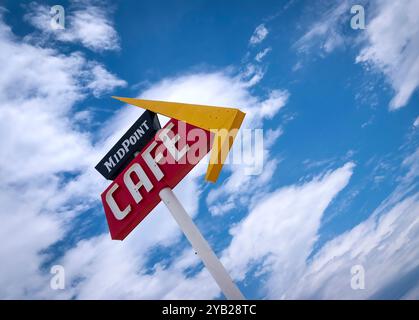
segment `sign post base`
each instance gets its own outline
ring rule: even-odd
[[[238,288],[234,283],[224,267],[202,235],[197,227],[191,218],[187,213],[173,192],[171,188],[165,188],[160,191],[159,195],[161,199],[165,204],[196,252],[200,257],[214,279],[227,299],[232,300],[244,300],[245,298]]]

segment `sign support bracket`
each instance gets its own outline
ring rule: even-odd
[[[173,192],[172,189],[167,187],[161,190],[159,194],[160,198],[165,204],[194,249],[200,257],[214,279],[227,299],[232,300],[244,300],[245,298],[233,281],[220,261],[205,239],[202,235],[190,216],[188,214]]]

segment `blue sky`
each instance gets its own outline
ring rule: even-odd
[[[205,163],[199,164],[175,191],[246,297],[256,299],[366,299],[370,298],[419,299],[419,242],[418,143],[419,29],[417,1],[357,1],[365,7],[366,28],[355,30],[350,27],[352,1],[120,1],[61,1],[65,10],[66,30],[52,30],[49,9],[57,2],[0,1],[0,60],[2,67],[0,78],[0,131],[3,137],[1,153],[4,160],[0,166],[0,230],[2,271],[0,277],[0,298],[102,299],[217,299],[223,296],[164,207],[160,204],[123,242],[111,241],[99,196],[108,184],[94,169],[95,165],[142,111],[112,99],[111,95],[235,107],[247,112],[243,129],[263,129],[264,137],[262,174],[246,175],[245,165],[226,165],[217,184],[204,183]],[[65,269],[65,290],[52,290],[50,268],[59,264]],[[351,287],[351,268],[361,266],[365,274],[365,288],[356,290]]]

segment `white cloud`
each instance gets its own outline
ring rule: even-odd
[[[373,214],[366,220],[351,230],[328,242],[313,258],[300,278],[285,291],[285,298],[347,299],[386,298],[402,298],[414,288],[418,289],[417,274],[409,277],[409,273],[418,268],[419,254],[417,248],[419,244],[419,199],[417,194],[398,203],[388,211],[381,215]],[[365,271],[365,290],[352,290],[350,268],[355,265],[362,265]],[[416,292],[415,299],[419,298]]]
[[[354,167],[353,163],[347,163],[346,165],[302,185],[294,185],[280,189],[259,199],[251,209],[249,215],[245,218],[235,227],[231,231],[233,239],[230,245],[223,254],[223,260],[229,268],[236,279],[243,279],[252,264],[262,264],[260,272],[269,274],[268,284],[266,288],[268,298],[280,298],[280,292],[291,285],[293,281],[297,280],[304,268],[306,258],[309,254],[315,242],[322,215],[332,200],[348,183]]]
[[[413,126],[415,127],[419,127],[419,115],[415,120]]]
[[[35,186],[31,186],[17,192],[13,189],[4,186],[0,187],[0,201],[1,205],[0,216],[2,223],[0,230],[0,241],[2,241],[0,248],[0,255],[2,263],[2,273],[0,276],[0,295],[2,299],[23,298],[25,294],[32,295],[36,293],[39,289],[50,284],[43,274],[39,272],[39,267],[42,263],[45,257],[40,254],[40,250],[49,246],[61,237],[63,230],[62,222],[58,219],[51,216],[49,212],[43,210],[44,204],[52,192],[56,192],[56,186],[39,184]]]
[[[269,32],[267,28],[266,28],[264,24],[260,24],[254,31],[249,41],[250,46],[251,45],[255,45],[260,43],[265,39]]]
[[[225,72],[220,71],[209,73],[196,73],[183,75],[179,77],[167,78],[153,85],[140,94],[142,98],[149,99],[161,99],[169,101],[174,101],[188,103],[196,103],[219,106],[244,108],[253,106],[253,103],[256,103],[256,98],[250,95],[244,83]],[[224,89],[229,87],[229,91]]]
[[[236,148],[241,148],[243,160],[247,165],[232,166],[232,173],[221,186],[213,189],[208,193],[207,202],[210,212],[214,215],[219,215],[224,214],[240,206],[246,206],[256,196],[266,191],[269,185],[269,181],[272,177],[277,169],[279,159],[270,159],[270,149],[284,131],[279,127],[274,130],[270,130],[263,132],[263,142],[261,146],[252,141],[256,136],[255,130],[249,134],[242,133],[236,140],[235,144],[232,151],[233,157],[231,161],[234,165],[234,155],[238,152]],[[248,122],[244,124],[244,128],[256,129],[260,127],[262,119],[270,119],[276,115],[280,109],[284,107],[288,101],[289,95],[288,91],[280,90],[272,90],[267,99],[260,101],[252,110]],[[253,150],[253,154],[246,153],[250,145]]]
[[[84,46],[94,51],[100,51],[119,50],[119,38],[112,21],[109,17],[108,4],[96,5],[91,1],[85,2],[76,2],[74,7],[65,8],[65,30],[55,30],[51,28],[50,23],[51,18],[50,7],[36,3],[32,3],[28,8],[28,12],[25,16],[25,20],[29,22],[38,29],[43,32],[43,34],[63,42],[80,43]]]
[[[210,277],[204,274],[187,279],[183,272],[189,267],[193,267],[199,262],[193,252],[192,248],[188,248],[167,267],[158,261],[148,273],[146,267],[150,250],[157,245],[163,246],[169,250],[170,246],[177,244],[180,234],[180,230],[167,210],[161,203],[123,242],[111,240],[108,234],[81,241],[75,247],[68,251],[59,263],[65,267],[67,280],[70,285],[67,289],[57,295],[49,291],[48,295],[54,298],[100,299],[107,298],[116,299],[131,298],[154,299],[187,297],[194,298],[201,298],[218,295],[218,289]],[[175,192],[191,215],[195,216],[197,212],[198,196],[197,183],[196,179],[187,178],[176,188]],[[187,291],[182,292],[180,296],[176,294],[180,283],[189,287]]]
[[[120,79],[116,76],[107,71],[102,65],[98,64],[93,64],[91,71],[92,79],[88,82],[87,86],[92,92],[94,96],[98,97],[105,93],[109,92],[115,88],[119,87],[123,87],[127,85],[125,81]]]
[[[307,32],[293,45],[299,53],[317,53],[324,56],[338,48],[350,43],[361,47],[360,51],[355,60],[358,63],[364,63],[366,71],[373,69],[380,71],[386,76],[395,93],[390,103],[390,109],[394,110],[405,106],[419,85],[419,58],[417,54],[419,50],[419,41],[417,35],[419,31],[419,22],[415,14],[419,9],[419,5],[416,0],[396,1],[380,1],[370,2],[363,0],[360,4],[368,4],[366,30],[357,30],[354,36],[349,35],[344,33],[345,24],[350,24],[350,5],[354,2],[345,0],[322,13],[317,21],[309,26]]]
[[[364,299],[371,298],[392,299],[397,298],[418,299],[419,285],[417,278],[419,266],[419,253],[416,249],[419,244],[419,195],[417,191],[417,169],[419,161],[419,149],[403,160],[402,167],[406,168],[406,176],[398,178],[399,184],[395,189],[366,220],[344,233],[326,242],[315,255],[311,256],[316,242],[324,211],[333,199],[348,183],[354,168],[353,164],[349,163],[339,169],[300,185],[285,187],[258,199],[251,208],[250,214],[231,230],[233,239],[229,247],[224,251],[223,260],[236,279],[244,279],[247,273],[256,267],[256,277],[263,276],[261,294],[273,299]],[[365,290],[353,290],[351,286],[351,268],[355,265],[362,265],[365,271]]]
[[[264,57],[272,50],[271,47],[269,47],[257,53],[256,57],[255,55],[255,59],[257,62],[261,62]]]
[[[241,83],[243,86],[250,87],[254,86],[260,82],[264,76],[264,70],[259,66],[251,63],[246,65],[244,71],[240,73],[239,77],[240,76],[242,83]]]
[[[63,170],[69,172],[79,170],[89,163],[89,158],[85,156],[86,151],[90,153],[91,146],[88,134],[73,129],[72,119],[67,117],[73,105],[84,98],[85,94],[91,92],[96,95],[114,88],[125,83],[106,71],[101,65],[89,63],[79,54],[64,56],[52,50],[36,47],[16,41],[6,26],[2,25],[0,36],[2,47],[0,58],[4,67],[0,80],[1,91],[0,96],[0,109],[1,133],[9,138],[4,140],[1,156],[10,160],[3,164],[0,173],[4,182],[13,182],[25,180],[32,176],[59,172]],[[9,150],[16,150],[12,154]],[[16,166],[21,169],[15,171]]]
[[[54,50],[32,45],[14,36],[10,29],[0,17],[0,63],[3,69],[0,78],[0,133],[3,137],[0,155],[4,160],[0,167],[1,220],[0,237],[3,244],[0,253],[2,264],[2,275],[0,279],[0,296],[10,298],[30,296],[34,297],[45,288],[49,288],[49,274],[40,269],[47,256],[41,252],[64,237],[72,218],[91,206],[104,186],[104,181],[93,174],[92,169],[97,158],[96,148],[92,144],[90,134],[80,130],[76,124],[81,119],[74,115],[74,106],[95,90],[109,90],[115,86],[116,77],[104,84],[97,77],[107,73],[102,66],[102,74],[94,73],[94,66],[101,66],[96,63],[88,61],[79,53],[64,55]],[[77,176],[69,183],[64,174],[72,174]],[[95,87],[89,88],[85,82],[87,78],[94,83]]]
[[[23,43],[19,44],[13,40],[11,35],[3,25],[0,39],[2,46],[0,57],[4,72],[0,76],[0,109],[1,133],[5,137],[1,156],[10,160],[2,164],[1,171],[2,180],[6,183],[26,180],[30,177],[63,170],[72,171],[80,169],[85,163],[83,155],[89,147],[89,142],[87,136],[81,132],[73,131],[71,122],[65,118],[73,104],[82,99],[84,93],[78,84],[78,74],[83,69],[84,59],[78,55],[62,56],[51,50],[38,48]]]
[[[261,115],[262,117],[271,118],[275,115],[276,115],[279,110],[284,107],[289,98],[289,94],[288,91],[278,90],[272,90],[269,95],[268,99],[264,100],[261,104],[260,109]]]
[[[293,72],[295,72],[299,70],[303,67],[303,65],[301,61],[299,61],[295,63],[292,69]]]
[[[419,50],[419,40],[417,35],[419,32],[419,21],[415,13],[419,11],[419,3],[415,0],[408,0],[404,1],[381,1],[377,3],[377,10],[376,14],[368,23],[365,31],[366,43],[355,61],[359,63],[367,63],[376,67],[386,75],[395,91],[395,95],[390,103],[390,109],[394,110],[405,106],[413,93],[419,85],[419,58],[417,53]]]
[[[272,177],[277,169],[279,161],[275,159],[272,159],[263,164],[263,169],[259,175],[251,175],[246,172],[246,168],[243,166],[238,166],[233,169],[231,174],[221,186],[212,189],[208,194],[206,201],[210,212],[214,215],[221,215],[239,207],[246,206],[256,197],[258,197],[269,189],[269,181]],[[263,159],[269,159],[269,146],[265,145],[262,154],[257,154],[256,157],[261,157],[262,160],[255,160],[255,162],[263,161]]]

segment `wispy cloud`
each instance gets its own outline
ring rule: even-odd
[[[356,59],[356,63],[364,63],[375,67],[386,75],[396,94],[390,102],[390,109],[394,110],[405,106],[413,93],[419,86],[419,57],[417,53],[419,52],[419,21],[414,13],[419,11],[419,5],[418,1],[412,0],[404,1],[385,1],[377,2],[377,7],[375,16],[368,23],[365,32],[365,44]]]
[[[103,65],[97,63],[93,63],[91,69],[91,78],[87,82],[87,88],[91,90],[94,96],[98,97],[114,89],[119,87],[123,87],[127,85],[126,81],[120,79],[116,76],[105,69]]]
[[[299,53],[310,54],[318,54],[323,55],[331,52],[343,44],[345,39],[342,33],[342,26],[343,22],[348,20],[341,17],[349,12],[349,1],[340,1],[336,6],[325,10],[320,15],[319,19],[313,23],[308,25],[307,30],[309,30],[295,42],[294,46]]]
[[[260,24],[255,30],[250,39],[249,42],[250,45],[256,45],[262,42],[267,36],[269,32],[267,28],[266,28],[264,24]]]
[[[350,19],[350,8],[354,1],[345,0],[321,13],[317,21],[308,25],[307,30],[294,44],[297,52],[309,55],[316,55],[325,56],[340,47],[347,45],[361,49],[355,59],[356,63],[364,64],[366,72],[372,69],[382,72],[387,78],[395,93],[389,105],[391,110],[395,110],[405,106],[419,85],[419,59],[417,53],[419,49],[419,41],[417,35],[419,31],[419,21],[413,13],[419,10],[418,2],[414,0],[400,1],[377,1],[373,2],[364,0],[359,2],[366,8],[367,19],[365,30],[358,30],[354,33],[343,32],[349,27]]]
[[[230,245],[223,254],[223,260],[232,271],[233,276],[242,280],[253,264],[260,265],[259,273],[268,274],[269,278],[266,289],[268,298],[281,298],[282,293],[292,282],[297,280],[303,270],[306,258],[309,254],[316,239],[316,234],[319,227],[322,215],[332,200],[348,183],[353,171],[354,166],[351,162],[346,165],[302,185],[294,185],[277,190],[260,198],[250,211],[249,215],[245,218],[235,227],[231,231],[233,239]]]
[[[255,59],[257,62],[261,62],[264,57],[272,50],[270,47],[269,47],[257,53],[256,57],[255,55]]]
[[[405,173],[398,178],[399,183],[394,190],[374,211],[370,217],[345,233],[326,243],[322,248],[307,264],[304,274],[299,281],[289,288],[287,298],[333,298],[338,297],[342,299],[419,299],[419,284],[417,280],[417,275],[419,256],[417,249],[419,238],[419,219],[417,213],[419,209],[419,195],[417,191],[418,183],[419,149],[417,149],[403,159],[401,167]],[[365,290],[353,290],[350,285],[351,276],[350,271],[354,265],[361,265],[365,271]]]
[[[76,1],[74,6],[66,7],[65,16],[66,26],[64,30],[53,30],[50,25],[51,16],[50,11],[50,7],[35,2],[28,6],[25,20],[41,31],[43,36],[60,41],[70,43],[79,43],[87,48],[91,50],[100,52],[105,51],[120,50],[119,38],[112,21],[110,17],[109,4],[96,5],[93,1],[81,2]]]
[[[285,187],[266,195],[251,208],[249,215],[231,230],[233,239],[229,247],[224,251],[223,260],[237,279],[244,279],[250,270],[256,269],[256,274],[269,280],[263,282],[262,295],[271,298],[299,299],[303,298],[316,299],[360,299],[375,298],[392,299],[396,298],[417,299],[419,291],[417,275],[419,257],[417,249],[419,238],[419,217],[419,200],[417,190],[417,169],[419,161],[419,153],[417,149],[413,154],[406,157],[402,165],[406,171],[405,176],[399,178],[400,183],[394,190],[368,218],[348,231],[325,243],[315,255],[311,257],[325,210],[337,194],[347,186],[355,168],[352,162],[303,184]],[[365,290],[354,290],[351,286],[351,268],[355,265],[361,265],[365,271]]]
[[[419,284],[415,276],[408,280],[409,273],[418,268],[419,255],[416,249],[419,244],[419,219],[417,215],[419,211],[419,198],[414,196],[398,203],[390,210],[379,216],[375,214],[348,232],[334,239],[326,244],[307,266],[299,281],[289,287],[285,298],[308,298],[325,299],[329,298],[350,299],[364,299],[368,298],[383,299],[389,298],[394,299],[406,298],[417,299],[419,294],[412,291],[419,289]],[[365,290],[352,290],[350,269],[355,265],[361,265],[365,271]],[[402,284],[405,277],[408,284]]]

